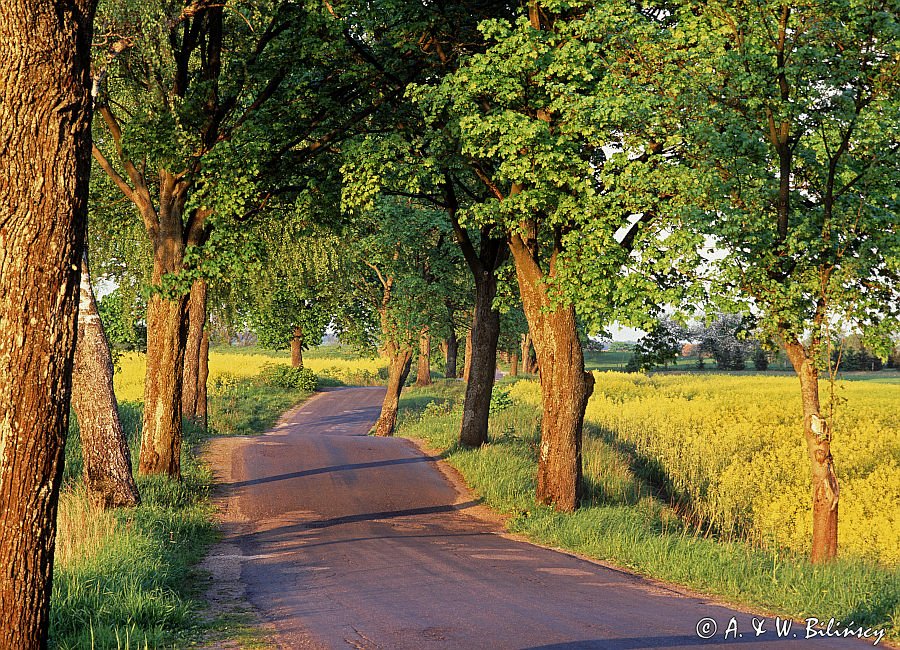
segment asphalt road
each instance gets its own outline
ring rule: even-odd
[[[225,537],[208,562],[216,578],[214,589],[251,602],[277,645],[284,648],[536,648],[553,649],[598,648],[623,649],[751,646],[755,649],[784,648],[863,648],[873,643],[841,638],[806,638],[805,622],[795,623],[785,637],[778,638],[774,618],[762,616],[764,633],[755,634],[752,616],[621,571],[505,537],[500,524],[472,514],[480,509],[470,496],[454,486],[430,459],[405,440],[365,436],[378,415],[383,388],[355,388],[330,391],[316,397],[288,415],[278,427],[261,437],[214,440],[209,455],[225,488],[220,499]],[[713,619],[718,629],[709,641],[699,638],[697,630],[709,634]],[[724,638],[734,616],[739,637]]]

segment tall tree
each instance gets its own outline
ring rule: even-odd
[[[783,346],[799,378],[805,440],[812,484],[812,561],[826,561],[837,554],[839,490],[831,447],[831,422],[819,396],[819,373],[828,366],[828,333],[834,322],[856,326],[885,355],[900,318],[900,231],[897,224],[897,180],[900,167],[900,26],[896,4],[847,0],[825,3],[756,2],[682,3],[674,14],[678,25],[657,61],[668,73],[660,77],[662,92],[679,99],[683,133],[690,147],[684,160],[694,162],[697,210],[694,227],[710,235],[726,256],[719,264],[727,299],[749,300],[765,335]]]
[[[113,384],[113,365],[109,347],[97,307],[91,282],[86,249],[81,260],[80,299],[77,327],[77,336],[72,389],[72,406],[77,418],[83,458],[83,481],[91,501],[102,508],[133,506],[141,502],[133,475],[130,452],[120,419]]]
[[[0,178],[0,500],[3,510],[0,537],[0,646],[28,650],[46,647],[57,505],[68,416],[76,328],[77,298],[90,169],[90,55],[94,0],[73,0],[63,3],[46,0],[16,0],[0,4],[0,165],[5,171]]]
[[[672,275],[688,233],[675,229],[664,244],[666,205],[663,200],[673,193],[674,182],[657,182],[656,171],[666,158],[665,144],[646,136],[647,126],[636,132],[635,125],[657,123],[648,106],[624,104],[608,70],[623,42],[640,41],[643,16],[627,3],[532,2],[518,19],[485,21],[481,27],[490,45],[484,52],[470,57],[438,86],[418,89],[416,96],[437,122],[448,124],[459,136],[461,151],[489,198],[474,202],[463,217],[475,225],[491,224],[506,237],[515,265],[519,288],[540,368],[543,416],[537,491],[538,500],[565,511],[577,508],[581,487],[581,440],[584,411],[594,378],[585,372],[576,312],[590,329],[600,332],[612,319],[644,321],[652,307],[674,283],[661,281],[659,276]]]
[[[497,349],[500,332],[500,314],[493,304],[497,293],[497,271],[510,252],[504,238],[496,236],[496,228],[491,224],[484,225],[474,235],[459,223],[459,203],[452,178],[448,173],[444,188],[447,209],[457,241],[474,280],[475,292],[474,315],[466,350],[466,389],[459,438],[461,444],[471,447],[478,447],[487,442],[488,419],[490,408],[490,399],[496,375]]]
[[[153,252],[152,291],[147,310],[148,345],[140,471],[179,477],[183,378],[188,335],[194,333],[187,364],[190,385],[189,412],[199,391],[199,352],[202,348],[204,271],[191,262],[193,249],[226,251],[211,246],[216,230],[235,228],[273,195],[272,183],[286,181],[283,165],[295,165],[338,138],[350,124],[373,111],[370,80],[356,72],[350,49],[325,8],[307,8],[291,1],[244,3],[228,12],[223,5],[199,2],[135,3],[130,0],[105,0],[101,11],[110,54],[99,83],[97,141],[93,151],[98,165],[137,210]],[[227,232],[217,241],[229,241]]]
[[[361,302],[364,308],[349,314],[345,311],[339,318],[343,320],[361,313],[369,319],[376,319],[379,325],[378,346],[388,363],[388,385],[380,416],[375,429],[376,435],[392,436],[396,421],[400,394],[408,376],[415,348],[425,327],[432,331],[439,331],[446,318],[446,285],[453,276],[451,269],[460,265],[449,242],[449,226],[442,212],[407,199],[380,197],[367,208],[355,208],[359,218],[354,228],[352,268],[348,274],[356,298],[347,302]]]

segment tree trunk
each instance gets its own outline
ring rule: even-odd
[[[184,362],[185,316],[186,299],[182,298],[168,300],[155,293],[149,300],[147,314],[147,372],[145,380],[143,426],[139,470],[143,475],[164,474],[176,479],[180,479],[180,459],[182,436],[181,394],[182,390],[182,370]]]
[[[533,253],[518,235],[510,239],[525,314],[533,340],[539,366],[542,398],[542,420],[537,483],[537,500],[561,511],[572,511],[578,507],[582,489],[582,432],[585,408],[593,389],[593,375],[584,371],[584,357],[577,331],[574,306],[552,302],[548,294],[544,274]],[[551,263],[550,274],[555,272],[555,263]]]
[[[47,0],[11,0],[0,5],[0,154],[0,273],[0,539],[0,649],[33,650],[47,645],[56,513],[68,420],[76,326],[78,278],[86,214],[90,168],[90,50],[94,0],[70,0],[64,4]]]
[[[477,447],[487,442],[488,421],[492,391],[495,380],[497,347],[500,330],[500,314],[492,308],[496,292],[496,279],[493,273],[486,272],[475,276],[475,306],[473,322],[467,341],[467,380],[459,439],[462,446]],[[490,244],[482,242],[482,248]]]
[[[387,390],[380,415],[375,428],[375,436],[392,436],[396,424],[400,395],[411,368],[412,348],[408,347],[400,347],[393,344],[387,346],[387,354],[389,361]]]
[[[182,402],[182,415],[198,426],[204,426],[202,413],[207,409],[200,406],[201,393],[205,393],[201,388],[201,353],[207,316],[207,302],[208,286],[205,280],[201,279],[195,281],[192,285],[188,302],[188,325],[185,354]]]
[[[155,292],[150,297],[147,310],[147,360],[144,395],[143,429],[139,466],[140,473],[149,475],[164,474],[180,480],[180,459],[182,439],[182,400],[183,374],[187,328],[187,295],[173,296]],[[185,198],[175,194],[176,181],[172,175],[161,173],[162,185],[160,190],[159,231],[154,238],[154,252],[153,285],[159,287],[167,274],[176,274],[182,270],[184,247],[181,213]]]
[[[424,328],[420,339],[416,386],[422,387],[432,385],[430,368],[431,342],[427,327]]]
[[[512,352],[510,355],[510,370],[509,374],[512,378],[518,376],[519,357],[517,352]]]
[[[107,341],[98,312],[90,280],[86,252],[82,258],[78,333],[73,374],[72,405],[78,420],[83,459],[83,479],[91,502],[104,509],[137,505],[140,501],[138,489],[133,476],[129,447],[119,418],[118,407],[113,387],[113,365]]]
[[[463,379],[464,382],[468,382],[471,368],[472,352],[472,332],[471,329],[467,332],[466,340]]]
[[[785,345],[786,352],[800,380],[803,410],[803,425],[811,471],[813,524],[811,553],[810,558],[814,564],[834,560],[837,554],[839,488],[830,447],[831,433],[829,422],[821,415],[819,398],[818,371],[806,348],[795,340]]]
[[[522,335],[522,369],[525,374],[536,374],[536,358],[533,354],[533,344],[531,332]]]
[[[445,371],[445,376],[449,379],[457,379],[457,368],[459,343],[455,332],[451,332],[451,333],[447,340],[447,351]]]
[[[303,363],[302,348],[303,342],[302,329],[299,327],[294,327],[290,344],[291,350],[291,364],[293,368],[303,368]]]
[[[540,338],[535,338],[536,350],[539,364],[542,399],[542,426],[538,473],[537,498],[539,502],[550,505],[561,511],[572,511],[577,508],[582,492],[582,435],[584,415],[588,399],[593,391],[593,375],[584,371],[583,351],[577,334],[574,307],[559,307],[545,316]]]
[[[201,346],[198,388],[197,420],[204,430],[208,430],[208,395],[207,388],[209,372],[209,332],[204,329]]]

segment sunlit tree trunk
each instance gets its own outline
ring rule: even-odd
[[[810,560],[815,563],[824,562],[834,559],[837,554],[839,488],[830,447],[831,435],[830,424],[821,414],[819,396],[818,371],[807,349],[796,339],[785,344],[786,352],[800,380],[803,412],[803,430],[811,470],[813,525],[813,534]]]
[[[585,371],[583,353],[577,330],[574,306],[551,301],[543,271],[536,258],[535,250],[518,234],[510,238],[523,305],[539,363],[542,400],[542,418],[537,485],[537,500],[562,511],[572,511],[578,506],[582,489],[582,433],[585,408],[593,389],[594,377]],[[555,273],[556,253],[551,259],[549,273]]]
[[[291,354],[291,364],[293,368],[303,368],[303,358],[302,354],[303,348],[303,334],[302,330],[299,326],[294,328],[290,344]]]
[[[420,387],[432,385],[430,366],[431,346],[431,340],[427,327],[424,327],[420,338],[419,349],[419,357],[417,367],[417,377],[415,385]]]
[[[182,407],[183,416],[198,425],[204,426],[203,422],[206,409],[205,404],[201,405],[201,399],[205,394],[205,389],[201,389],[201,357],[207,317],[207,302],[208,286],[206,280],[200,279],[194,282],[191,288],[188,304],[188,326],[186,342],[183,384]]]
[[[209,372],[209,332],[204,329],[201,346],[198,388],[198,397],[197,420],[205,431],[208,427],[208,391],[207,391]]]
[[[133,474],[129,448],[120,420],[113,385],[113,365],[107,341],[97,308],[91,284],[86,252],[81,263],[80,300],[78,319],[78,335],[75,356],[72,392],[72,406],[77,416],[83,457],[83,479],[91,502],[103,508],[127,507],[138,504],[140,500]]]
[[[143,474],[163,474],[180,479],[180,460],[182,440],[182,398],[184,361],[187,330],[187,295],[167,295],[158,291],[151,294],[147,310],[147,361],[144,396],[143,428],[139,470]],[[164,276],[176,274],[182,270],[184,249],[182,214],[187,188],[179,183],[174,176],[166,172],[161,172],[160,207],[153,217],[157,222],[153,235],[154,250],[153,285],[160,287]]]
[[[510,370],[509,375],[513,377],[518,376],[519,359],[517,351],[510,354]]]
[[[467,333],[465,344],[465,353],[463,377],[462,378],[464,382],[468,382],[471,367],[472,351],[472,332],[470,328]]]
[[[411,347],[391,343],[385,346],[385,353],[389,363],[387,388],[380,415],[375,427],[375,436],[392,436],[396,425],[400,396],[410,371],[413,352]]]
[[[0,170],[0,325],[0,537],[0,648],[31,650],[47,647],[56,516],[69,411],[76,332],[77,297],[90,168],[90,54],[94,0],[70,0],[64,3],[47,0],[8,0],[0,5]]]

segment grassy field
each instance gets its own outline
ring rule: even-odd
[[[900,570],[888,561],[877,562],[848,554],[827,567],[809,565],[803,554],[783,548],[770,548],[741,538],[732,527],[724,535],[681,516],[680,509],[661,496],[659,467],[652,465],[628,439],[589,423],[583,451],[587,494],[580,510],[568,516],[534,504],[534,490],[540,414],[533,402],[534,385],[527,381],[503,386],[516,396],[510,407],[491,415],[490,443],[476,452],[456,447],[460,416],[461,385],[443,381],[432,389],[411,389],[403,398],[399,434],[425,439],[462,472],[470,486],[487,504],[509,515],[508,527],[542,543],[569,549],[649,575],[773,612],[799,617],[816,616],[887,628],[889,636],[897,638],[896,622],[900,620]],[[652,409],[653,393],[640,380],[624,375],[609,377],[599,376],[597,397],[616,403],[621,418],[628,418],[632,408]],[[764,425],[757,423],[745,430],[748,436],[764,437],[789,425],[787,417]],[[712,428],[705,437],[708,451],[714,448],[721,429],[733,415],[709,418]],[[603,396],[612,381],[635,385],[617,399]],[[705,391],[715,397],[724,376],[691,377],[705,383]],[[853,507],[842,505],[842,540],[852,527]],[[703,395],[681,387],[681,399],[703,407]],[[670,417],[671,405],[663,400],[655,416],[665,421]],[[751,402],[731,391],[729,398],[745,412]],[[885,409],[882,419],[890,418],[895,398],[889,395],[879,408]],[[808,507],[808,489],[793,509]],[[598,417],[597,398],[589,408],[591,421]],[[867,521],[856,521],[858,534],[869,528]],[[775,382],[774,391],[785,390],[780,378],[766,379]],[[886,517],[896,517],[896,497]],[[674,399],[679,391],[672,385],[669,398]],[[733,390],[748,378],[737,377]],[[650,381],[678,380],[675,375]],[[776,458],[766,458],[777,472]],[[679,452],[678,442],[671,441],[672,450]],[[878,424],[859,433],[877,431]],[[755,394],[751,379],[749,394]],[[794,463],[785,463],[788,472]]]
[[[51,647],[63,649],[103,648],[187,647],[202,639],[219,622],[202,618],[200,598],[205,583],[194,567],[216,537],[209,497],[211,476],[193,453],[205,438],[197,431],[187,430],[182,459],[183,481],[179,483],[152,477],[138,477],[142,504],[136,508],[112,512],[97,511],[87,502],[80,480],[82,461],[76,426],[74,422],[67,445],[63,489],[61,493],[51,618]],[[209,408],[210,427],[219,434],[243,434],[265,431],[285,409],[307,397],[305,393],[264,384],[253,377],[264,364],[254,356],[212,354]],[[121,401],[120,411],[135,463],[138,456],[141,406],[134,401],[142,392],[135,374],[143,370],[141,358],[125,359],[115,381]]]

